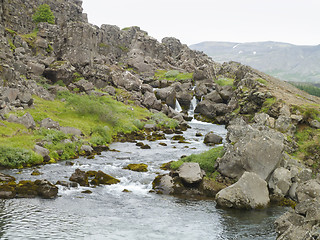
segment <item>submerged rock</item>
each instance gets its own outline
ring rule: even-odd
[[[222,207],[246,209],[253,209],[266,207],[270,201],[269,194],[266,181],[263,180],[260,176],[255,173],[251,172],[244,172],[240,179],[234,184],[220,191],[216,196],[217,204]]]

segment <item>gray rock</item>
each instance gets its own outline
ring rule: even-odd
[[[220,191],[216,196],[217,203],[219,206],[231,208],[236,208],[253,209],[257,208],[266,207],[270,202],[268,189],[267,184],[260,176],[254,173],[250,172],[244,172],[239,181],[232,185]]]
[[[11,102],[15,101],[17,99],[19,92],[19,90],[15,88],[10,88],[6,89],[3,93],[2,96],[5,101],[10,103]]]
[[[291,175],[290,171],[282,167],[276,169],[275,170],[271,176],[271,177],[268,183],[269,187],[273,192],[275,194],[278,196],[283,197],[287,195],[292,183],[291,180]]]
[[[73,127],[60,127],[60,131],[61,131],[66,134],[69,134],[77,136],[81,136],[83,135],[81,131],[81,130],[78,129]]]
[[[299,184],[296,191],[297,198],[299,202],[303,202],[309,199],[319,199],[320,197],[320,185],[318,181],[314,179],[307,181]]]
[[[215,103],[223,103],[223,100],[219,93],[215,90],[205,96],[204,97],[205,100],[208,100]]]
[[[35,62],[28,62],[27,66],[28,66],[30,72],[35,75],[37,76],[41,76],[43,74],[45,69],[45,65],[43,64],[42,64]]]
[[[74,83],[75,86],[81,90],[79,91],[83,91],[87,93],[94,90],[95,87],[94,86],[92,83],[84,79],[82,79]]]
[[[89,155],[93,153],[93,148],[89,145],[82,145],[80,149],[80,151],[84,151],[87,155]]]
[[[202,181],[203,175],[203,174],[198,163],[190,162],[186,162],[181,165],[177,171],[178,174],[181,179],[188,184],[194,184],[199,182]]]
[[[32,105],[33,101],[31,93],[26,91],[22,91],[24,92],[19,92],[18,96],[17,97],[21,102],[22,103],[28,104],[29,106]]]
[[[50,155],[49,157],[50,152],[49,150],[45,148],[38,145],[35,145],[34,150],[36,153],[42,156],[44,161],[46,162],[50,161]]]
[[[283,145],[284,138],[282,134],[269,128],[263,128],[247,125],[243,120],[239,119],[231,122],[228,128],[228,134],[227,139],[230,143],[226,145],[226,152],[224,156],[217,160],[218,170],[220,172],[224,175],[233,178],[239,178],[245,171],[256,172],[262,179],[267,180],[272,172],[279,166],[283,158],[282,153],[284,149],[284,143]]]
[[[153,182],[153,188],[157,193],[169,195],[174,193],[174,186],[173,179],[171,176],[167,175],[161,175],[157,177],[156,178]]]
[[[58,188],[54,185],[48,181],[46,180],[36,180],[35,183],[37,186],[37,192],[40,197],[48,199],[52,199],[56,197],[57,197],[58,192]]]
[[[222,137],[217,135],[212,132],[210,132],[206,134],[204,139],[204,143],[208,145],[210,145],[221,144],[223,139]]]
[[[23,125],[27,128],[34,129],[36,126],[35,122],[31,114],[27,113],[22,116],[23,117],[18,117],[14,115],[10,115],[7,121],[10,122],[18,123]]]
[[[316,120],[313,120],[309,122],[310,126],[317,129],[320,129],[320,122]]]
[[[45,118],[47,119],[43,119],[40,123],[40,126],[41,128],[52,129],[60,130],[60,127],[59,122],[53,121],[53,120],[49,118]]]

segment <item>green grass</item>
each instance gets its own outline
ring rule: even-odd
[[[261,109],[260,112],[262,112],[267,113],[272,105],[276,103],[277,99],[273,97],[271,98],[267,98],[263,104]]]
[[[24,110],[11,113],[16,115],[21,116],[28,112],[32,115],[38,127],[40,121],[46,118],[50,118],[55,121],[59,122],[60,126],[68,126],[80,129],[84,135],[83,139],[77,142],[68,144],[60,143],[63,140],[72,138],[60,131],[54,130],[40,129],[32,131],[27,129],[23,125],[4,121],[0,121],[0,146],[8,148],[20,148],[29,151],[33,149],[36,142],[44,141],[48,143],[44,146],[50,150],[50,157],[57,159],[67,159],[75,157],[78,149],[83,142],[89,142],[94,146],[107,144],[111,142],[114,136],[121,132],[128,133],[142,129],[146,123],[157,124],[158,127],[174,128],[178,125],[177,121],[169,118],[165,115],[161,113],[153,114],[144,108],[124,104],[113,99],[109,96],[100,97],[94,96],[72,94],[68,92],[62,92],[58,94],[57,100],[52,101],[48,101],[33,95],[34,101],[34,107]],[[56,152],[64,152],[60,157]],[[64,101],[59,100],[64,98]]]
[[[228,78],[219,78],[215,81],[218,85],[223,86],[232,86],[234,81],[234,79]]]
[[[176,70],[172,70],[168,71],[164,70],[158,70],[155,72],[154,79],[159,80],[177,81],[181,81],[188,80],[193,78],[193,73],[182,73]]]
[[[265,79],[259,78],[255,80],[264,85],[265,85],[269,84],[268,83]]]
[[[14,147],[0,146],[0,166],[8,168],[17,168],[29,166],[42,163],[42,157],[33,152],[33,151],[16,147]]]
[[[189,156],[183,158],[178,161],[174,162],[171,163],[171,168],[174,170],[178,169],[184,162],[195,162],[199,163],[201,169],[205,171],[207,175],[212,175],[215,171],[215,167],[214,169],[215,162],[218,157],[222,157],[224,153],[224,149],[223,146],[222,146],[214,148],[208,151],[198,154],[193,154]]]

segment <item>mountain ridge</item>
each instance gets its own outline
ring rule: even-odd
[[[286,81],[305,82],[309,82],[320,83],[320,67],[317,63],[320,59],[320,45],[295,45],[290,43],[276,42],[272,41],[240,43],[234,42],[222,42],[207,41],[192,45],[189,48],[196,50],[205,52],[215,60],[219,62],[236,61],[252,67],[278,78]]]

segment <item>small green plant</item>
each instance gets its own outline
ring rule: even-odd
[[[259,111],[267,113],[272,105],[276,103],[277,99],[273,97],[271,98],[267,98],[263,104],[261,110]]]
[[[165,73],[165,78],[174,78],[178,76],[179,75],[179,71],[175,70],[171,70]]]
[[[43,160],[41,156],[33,152],[33,151],[20,148],[3,146],[0,146],[0,153],[1,151],[0,158],[0,166],[10,168],[16,168],[25,167],[29,165],[30,164],[38,164],[42,163]]]
[[[11,51],[14,52],[16,48],[16,47],[13,42],[12,39],[8,39],[8,41]]]
[[[76,72],[74,73],[73,74],[73,82],[77,82],[82,79],[83,79],[83,77],[80,73]]]
[[[47,48],[46,50],[48,54],[49,53],[53,52],[53,48],[49,43]]]
[[[64,82],[62,80],[58,80],[55,84],[59,85],[60,86],[65,87],[66,86]]]
[[[268,83],[265,79],[259,78],[255,80],[264,85],[265,85],[269,84]]]
[[[55,18],[51,10],[49,5],[47,4],[44,4],[40,5],[32,17],[33,22],[37,23],[37,24],[41,22],[46,22],[50,24],[55,24]]]
[[[54,144],[56,144],[62,141],[63,140],[68,138],[68,136],[62,132],[54,129],[49,129],[41,128],[35,133],[40,136],[41,136],[42,139],[48,142],[50,142]]]
[[[17,35],[17,32],[8,28],[5,28],[5,31],[12,35],[12,36]]]
[[[223,86],[228,86],[226,85],[231,86],[232,86],[234,81],[234,79],[228,78],[220,78],[215,81],[218,85]]]
[[[116,46],[124,52],[129,52],[129,50],[126,46],[120,45]]]

